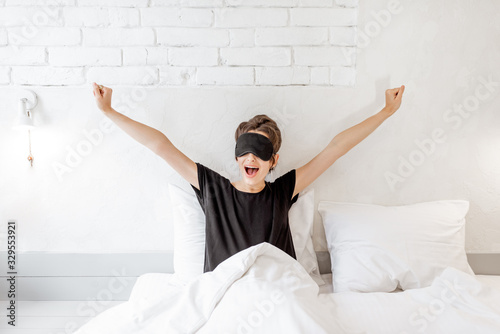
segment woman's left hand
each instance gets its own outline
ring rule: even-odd
[[[398,110],[400,106],[402,101],[402,98],[405,88],[404,84],[400,88],[387,89],[385,93],[386,104],[384,108],[386,113],[387,112],[389,116],[391,115]]]

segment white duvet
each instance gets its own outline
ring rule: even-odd
[[[500,291],[482,284],[472,276],[451,268],[446,269],[429,287],[396,293],[352,293],[318,294],[319,288],[298,262],[277,248],[267,243],[263,243],[236,254],[222,263],[212,272],[206,273],[187,285],[173,284],[159,285],[155,295],[135,293],[130,300],[102,313],[78,330],[76,334],[179,333],[219,333],[223,334],[276,333],[398,333],[500,333]]]

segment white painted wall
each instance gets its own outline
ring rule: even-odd
[[[328,75],[318,70],[302,71],[323,61],[321,54],[310,57],[307,64],[283,63],[278,66],[249,66],[247,62],[262,58],[259,45],[247,45],[250,40],[269,39],[268,26],[255,28],[255,15],[236,35],[250,53],[220,48],[218,62],[213,66],[199,64],[180,69],[170,60],[197,57],[189,52],[176,58],[162,45],[137,46],[123,31],[136,30],[138,42],[150,41],[150,31],[159,41],[163,22],[154,17],[155,10],[168,11],[173,1],[151,2],[157,9],[147,8],[148,2],[88,1],[69,1],[66,7],[59,9],[55,31],[42,29],[33,46],[26,46],[17,54],[10,38],[17,28],[5,24],[0,33],[0,131],[0,233],[4,233],[6,219],[18,219],[20,250],[79,252],[171,250],[173,243],[167,184],[171,182],[189,189],[188,185],[165,163],[117,129],[106,128],[101,114],[95,105],[90,84],[94,80],[112,86],[115,108],[162,131],[193,160],[201,162],[233,179],[238,177],[233,157],[234,131],[238,124],[258,113],[267,113],[281,124],[284,137],[280,161],[272,178],[304,164],[323,149],[335,134],[375,113],[384,105],[384,89],[405,84],[407,88],[402,108],[365,141],[340,160],[314,183],[317,199],[395,205],[442,199],[467,199],[472,203],[468,217],[466,249],[470,252],[500,252],[500,157],[499,112],[500,72],[500,3],[488,1],[402,1],[360,1],[357,17],[358,46],[355,65],[345,68],[340,64],[328,65]],[[35,166],[30,169],[27,160],[27,134],[12,131],[19,87],[28,85],[40,96],[39,105],[35,111],[40,126],[32,134]],[[209,2],[223,12],[256,6],[270,22],[283,9],[289,13],[331,5],[332,1],[221,1]],[[254,81],[233,82],[242,75],[220,72],[232,67],[220,60],[230,58],[255,72]],[[1,22],[16,22],[16,6],[7,0],[0,9]],[[317,250],[326,250],[320,217],[315,215],[315,245]],[[217,82],[198,81],[199,69],[218,72],[223,78]],[[199,8],[201,1],[180,1],[184,10],[211,11],[211,6]],[[355,1],[336,2],[336,9],[351,9]],[[335,45],[342,57],[352,55],[348,46]],[[203,14],[190,16],[196,24],[204,23]],[[64,165],[72,172],[57,173],[53,167]],[[79,160],[70,153],[79,150],[88,154]],[[313,9],[313,18],[331,8]],[[294,41],[284,49],[295,50],[300,42]],[[330,41],[335,23],[332,19],[332,27],[327,26]],[[217,43],[217,37],[206,37],[203,41]],[[29,0],[15,3],[32,6]],[[107,30],[122,29],[109,36]],[[432,136],[440,143],[428,144]],[[275,7],[258,7],[271,2]],[[486,87],[483,80],[495,82]],[[51,42],[57,34],[59,43]],[[345,26],[357,25],[350,20]],[[462,114],[456,112],[462,104]]]

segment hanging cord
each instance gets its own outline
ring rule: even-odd
[[[32,168],[33,165],[33,161],[34,159],[31,152],[31,136],[30,129],[28,129],[29,141],[29,154],[28,158],[27,158],[31,165]]]

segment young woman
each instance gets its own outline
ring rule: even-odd
[[[358,124],[336,135],[324,150],[302,167],[292,170],[270,183],[265,181],[265,177],[276,165],[279,159],[278,151],[281,144],[281,134],[276,122],[264,115],[258,115],[250,120],[239,125],[235,134],[236,143],[235,156],[242,176],[241,180],[232,183],[221,175],[199,163],[194,162],[175,147],[164,134],[153,128],[135,121],[114,110],[111,106],[112,89],[93,83],[93,92],[99,109],[129,135],[161,157],[185,179],[192,186],[205,213],[206,219],[205,271],[212,271],[220,263],[237,252],[262,242],[269,242],[295,258],[295,252],[288,222],[288,212],[291,206],[297,199],[297,195],[315,180],[337,160],[369,135],[400,107],[405,86],[386,90],[385,94],[386,104],[381,111]]]

